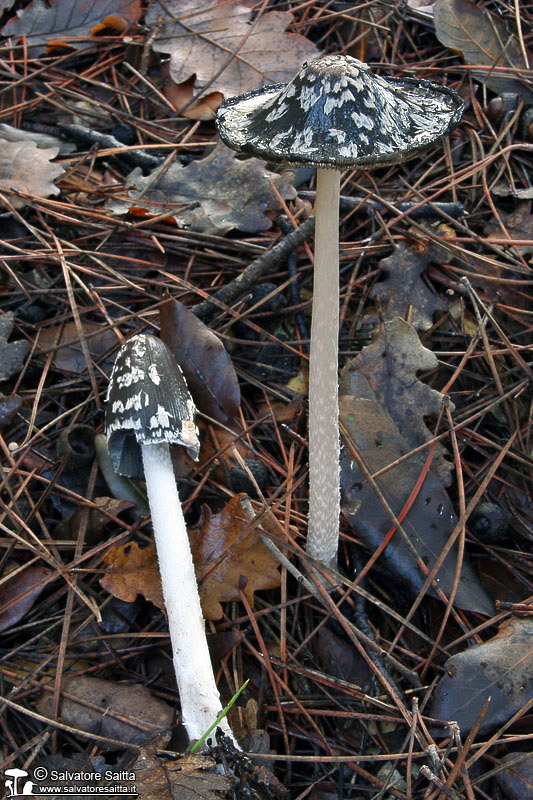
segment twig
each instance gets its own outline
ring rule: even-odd
[[[238,297],[252,288],[259,278],[283,261],[294,250],[313,235],[314,227],[314,217],[310,217],[293,232],[286,236],[269,250],[260,256],[245,268],[241,274],[212,295],[216,299],[228,305]],[[217,311],[217,305],[210,300],[206,300],[190,308],[195,315],[204,321]]]

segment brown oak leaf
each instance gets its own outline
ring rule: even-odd
[[[34,0],[26,8],[17,11],[17,15],[9,20],[1,31],[4,36],[16,39],[25,35],[28,43],[28,51],[32,58],[45,54],[48,46],[67,46],[79,49],[89,46],[90,41],[85,41],[100,30],[102,26],[116,30],[121,34],[132,23],[139,20],[141,12],[141,4],[140,0],[57,0],[48,3],[43,0]]]
[[[126,602],[134,602],[139,594],[160,609],[164,611],[164,602],[158,565],[156,549],[153,544],[141,549],[136,542],[132,542],[111,547],[104,555],[102,559],[107,570],[105,576],[99,580],[102,587],[115,597]]]
[[[214,514],[204,505],[202,522],[188,531],[194,560],[203,612],[206,619],[219,620],[223,613],[220,602],[240,599],[239,584],[243,576],[247,581],[245,593],[248,600],[253,606],[254,591],[276,587],[281,583],[277,560],[265,546],[255,531],[243,532],[248,524],[240,504],[240,495],[235,495],[219,513]],[[127,602],[133,602],[139,593],[163,611],[164,605],[155,547],[151,545],[141,550],[135,542],[113,547],[102,557],[108,572],[99,582],[105,589],[116,597]]]
[[[56,325],[40,329],[38,344],[38,352],[48,353],[51,349],[56,351],[53,360],[53,364],[57,369],[75,373],[82,373],[87,369],[87,365],[80,341],[79,332],[75,322],[70,322],[63,325]],[[102,323],[85,320],[82,325],[89,352],[93,360],[99,363],[106,372],[110,372],[114,362],[114,349],[117,343],[116,336],[108,326]]]
[[[511,212],[500,212],[501,225],[496,221],[488,223],[485,227],[484,231],[488,239],[495,239],[528,240],[532,242],[531,244],[526,244],[514,245],[515,250],[525,256],[530,256],[533,254],[533,216],[531,213],[531,205],[529,201],[519,203],[516,209]]]
[[[163,750],[168,737],[159,737],[140,749],[138,759],[129,767],[135,772],[137,789],[143,800],[214,800],[226,800],[231,789],[231,782],[225,775],[219,774],[215,760],[209,756],[189,754],[172,763],[157,753],[157,745]]]
[[[469,0],[436,0],[433,15],[437,37],[441,43],[453,50],[460,52],[467,64],[478,65],[486,65],[484,69],[474,69],[471,74],[478,80],[497,93],[505,92],[521,94],[526,103],[533,102],[533,92],[525,78],[507,76],[495,70],[494,67],[506,67],[512,75],[528,67],[518,38],[510,29],[506,21],[501,16],[491,13],[480,4]]]
[[[9,192],[13,190],[37,197],[46,197],[59,194],[60,190],[53,182],[64,173],[64,169],[60,164],[52,163],[52,159],[56,157],[59,151],[56,147],[45,149],[40,148],[32,141],[10,141],[0,136],[0,192]],[[22,208],[27,202],[13,194],[10,199],[15,208]]]
[[[274,588],[280,585],[280,576],[277,559],[262,542],[255,530],[244,533],[248,524],[240,504],[240,495],[235,495],[218,514],[213,514],[206,505],[203,509],[203,518],[199,525],[188,530],[200,588],[200,593],[204,614],[207,619],[219,619],[223,616],[222,601],[239,600],[239,584],[243,576],[247,581],[244,593],[253,607],[254,591]]]
[[[416,378],[417,371],[435,369],[438,363],[435,355],[421,344],[414,327],[399,317],[395,317],[381,328],[374,342],[365,348],[344,368],[341,394],[353,395],[349,388],[350,373],[359,371],[365,376],[382,407],[386,409],[396,423],[401,434],[413,449],[432,439],[433,435],[424,422],[424,415],[437,415],[441,410],[444,396]],[[445,457],[445,450],[437,444],[431,468],[445,485],[449,485],[452,465]]]
[[[257,88],[265,84],[279,83],[291,80],[304,61],[315,58],[320,54],[315,45],[301,35],[285,32],[293,20],[292,13],[271,11],[252,18],[256,3],[245,0],[166,0],[162,2],[154,0],[147,11],[146,22],[157,29],[153,50],[170,55],[170,77],[177,84],[184,84],[195,76],[194,94],[208,86],[208,97],[217,93],[229,97]],[[185,101],[194,95],[190,85],[190,96],[183,95]]]
[[[108,206],[117,214],[126,213],[133,209],[142,209],[150,215],[159,215],[171,212],[179,227],[220,235],[234,228],[244,232],[257,232],[269,229],[273,224],[265,212],[269,210],[279,210],[280,204],[271,184],[275,185],[284,199],[293,199],[297,194],[291,183],[294,174],[290,169],[278,174],[267,171],[264,162],[252,157],[241,162],[234,152],[219,143],[207,157],[190,163],[184,167],[176,160],[159,178],[157,169],[144,178],[138,168],[128,175],[126,184],[129,191],[124,200],[116,199],[109,201]]]
[[[427,330],[432,326],[434,313],[439,310],[444,310],[448,307],[441,298],[431,291],[421,277],[433,257],[433,251],[419,252],[402,242],[389,257],[380,261],[378,266],[388,274],[387,279],[380,283],[375,284],[371,291],[371,296],[379,298],[383,307],[384,319],[389,320],[396,316],[404,317],[409,306],[412,308],[411,324],[418,330]]]

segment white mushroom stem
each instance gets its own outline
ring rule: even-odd
[[[315,255],[309,379],[309,469],[310,473],[308,530],[306,549],[308,554],[330,567],[336,567],[339,532],[340,498],[338,398],[339,277],[339,214],[340,170],[319,168],[317,172],[315,223]]]
[[[173,660],[181,703],[182,719],[190,739],[199,739],[213,723],[222,710],[219,694],[216,685],[205,633],[205,628],[189,541],[175,480],[168,443],[141,445],[145,477],[160,570],[164,600],[167,613],[173,654]],[[219,724],[225,733],[234,738],[225,717]]]

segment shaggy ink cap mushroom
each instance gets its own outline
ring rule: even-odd
[[[184,378],[170,351],[158,338],[148,335],[138,335],[126,342],[118,354],[111,377],[106,410],[106,428],[109,452],[117,472],[129,476],[138,476],[144,473],[173,654],[173,661],[181,703],[182,721],[191,740],[201,738],[222,713],[222,707],[211,663],[189,539],[177,488],[170,453],[170,444],[182,444],[196,460],[199,448],[198,432],[194,423],[195,408]],[[223,717],[218,724],[227,735],[233,736],[227,719]]]
[[[151,335],[140,334],[127,341],[118,353],[111,376],[107,399],[105,422],[110,457],[117,472],[128,477],[143,478],[143,471],[140,445],[163,443],[184,445],[194,460],[198,459],[199,446],[198,433],[194,420],[196,410],[182,372],[169,349],[162,341]]]
[[[349,56],[331,55],[306,63],[290,83],[270,85],[224,101],[218,110],[217,125],[222,140],[229,147],[277,163],[342,168],[352,166],[368,169],[404,161],[427,148],[437,139],[453,130],[461,120],[464,104],[458,94],[450,89],[427,81],[407,78],[384,78],[373,73],[367,65]]]
[[[224,101],[218,109],[217,124],[222,141],[232,148],[279,164],[317,166],[315,221],[315,257],[309,373],[309,513],[306,549],[308,554],[326,566],[335,567],[338,547],[340,507],[338,397],[339,261],[339,215],[340,171],[348,166],[366,169],[402,162],[427,149],[434,141],[448,133],[460,122],[464,103],[453,90],[422,80],[379,77],[365,64],[348,56],[332,55],[307,63],[290,83],[267,86]]]

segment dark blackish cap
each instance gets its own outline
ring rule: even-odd
[[[184,377],[171,352],[163,342],[154,336],[141,334],[133,337],[124,344],[117,356],[110,380],[107,397],[105,424],[109,453],[116,471],[120,474],[132,477],[143,477],[141,444],[175,443],[185,446],[193,459],[197,460],[199,449],[198,431],[194,422],[196,410]]]
[[[252,154],[268,161],[293,165],[302,164],[338,168],[352,166],[367,169],[404,161],[429,147],[435,140],[453,130],[461,120],[464,104],[458,94],[450,89],[425,80],[386,78],[375,75],[367,65],[349,56],[332,55],[307,63],[290,83],[267,86],[227,100],[220,105],[217,116],[217,126],[223,142],[233,149]]]

